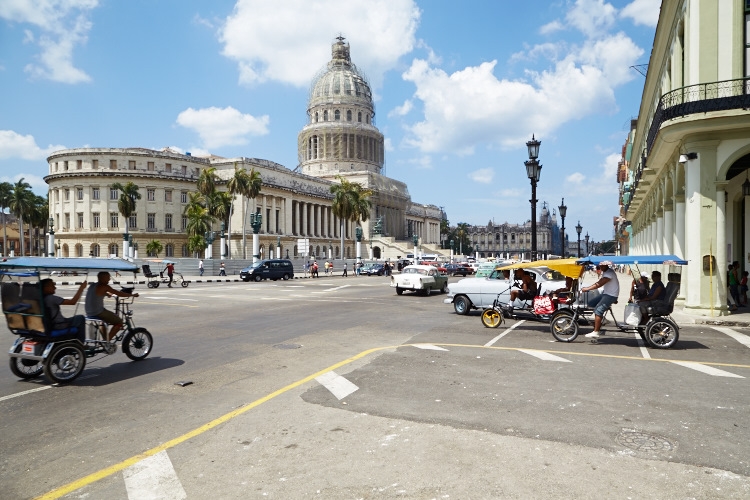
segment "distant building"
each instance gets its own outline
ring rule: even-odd
[[[362,225],[366,248],[373,258],[394,258],[413,249],[412,236],[417,235],[424,250],[438,249],[443,213],[439,207],[412,202],[405,183],[384,176],[385,153],[383,136],[375,125],[375,110],[369,83],[350,59],[348,44],[340,37],[332,46],[332,59],[312,84],[307,109],[308,121],[300,133],[298,141],[299,166],[293,170],[268,160],[248,158],[198,157],[166,149],[156,150],[141,148],[86,148],[57,151],[48,158],[49,174],[45,179],[49,186],[49,204],[59,256],[89,256],[122,255],[125,224],[141,256],[145,256],[146,243],[155,239],[161,241],[166,257],[188,257],[185,209],[189,194],[196,191],[196,180],[204,168],[215,167],[221,180],[220,190],[233,173],[235,165],[246,170],[255,169],[260,173],[263,183],[261,194],[246,204],[246,213],[261,213],[260,256],[299,257],[297,238],[309,238],[312,255],[328,258],[355,258],[355,225],[348,221],[344,224],[345,249],[340,248],[340,220],[333,214],[330,187],[340,176],[372,190],[372,212]],[[115,182],[126,183],[130,181],[139,186],[142,198],[137,202],[136,213],[126,222],[119,213],[117,203],[120,194],[109,187]],[[242,203],[237,199],[231,223],[230,256],[242,258]],[[383,224],[379,234],[373,234],[370,227],[377,219]],[[213,256],[221,255],[219,238],[213,242]],[[248,240],[251,229],[247,223]]]

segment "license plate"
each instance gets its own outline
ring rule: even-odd
[[[36,349],[37,343],[35,342],[24,342],[22,346],[22,353],[34,355],[36,353]]]

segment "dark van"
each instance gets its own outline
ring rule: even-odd
[[[293,263],[289,260],[283,259],[265,259],[259,261],[252,265],[240,271],[240,278],[246,282],[253,280],[257,282],[268,279],[275,280],[281,279],[288,280],[294,277]]]

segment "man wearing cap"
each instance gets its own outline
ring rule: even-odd
[[[600,263],[597,268],[601,273],[599,280],[588,287],[584,287],[580,290],[586,292],[602,287],[602,292],[600,296],[592,299],[588,305],[594,308],[595,319],[594,326],[594,331],[584,336],[591,338],[597,338],[604,334],[600,330],[602,320],[606,312],[617,299],[619,295],[619,282],[617,276],[607,263]]]

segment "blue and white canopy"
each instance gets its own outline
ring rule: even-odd
[[[5,271],[21,270],[46,271],[106,271],[129,272],[137,272],[138,268],[135,264],[119,259],[87,258],[61,258],[39,257],[19,257],[17,258],[8,258],[7,261],[0,262],[0,272]]]
[[[674,255],[644,255],[600,256],[590,255],[576,260],[576,262],[581,265],[590,264],[599,265],[601,264],[610,265],[687,265],[688,261],[681,259]]]

